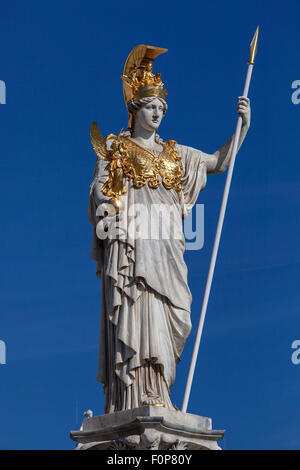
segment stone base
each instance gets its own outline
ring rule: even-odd
[[[193,450],[221,450],[217,442],[223,438],[225,431],[212,430],[212,419],[179,411],[171,411],[163,407],[155,406],[145,406],[143,407],[97,416],[84,419],[80,431],[70,431],[71,439],[78,443],[76,449],[81,450]]]

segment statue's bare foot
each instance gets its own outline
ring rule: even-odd
[[[162,399],[156,394],[150,394],[145,396],[144,396],[142,400],[142,406],[152,405],[155,406],[165,406]]]

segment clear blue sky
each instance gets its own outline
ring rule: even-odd
[[[89,257],[92,228],[87,218],[88,193],[95,159],[90,143],[89,126],[96,119],[103,134],[118,131],[128,123],[120,77],[126,57],[135,44],[145,43],[168,48],[169,52],[156,61],[156,71],[160,71],[169,93],[169,108],[159,135],[212,153],[229,138],[235,129],[237,97],[242,93],[251,37],[260,24],[259,50],[251,84],[252,126],[237,160],[190,404],[189,411],[211,417],[215,429],[228,429],[222,446],[226,449],[300,449],[300,367],[291,363],[291,343],[300,337],[300,245],[300,180],[299,135],[300,107],[291,103],[292,82],[300,78],[299,22],[300,6],[298,1],[249,2],[212,0],[208,2],[176,2],[169,0],[153,6],[148,2],[55,1],[41,2],[3,2],[0,14],[0,80],[6,81],[7,105],[0,105],[0,203],[1,207],[0,338],[7,344],[7,365],[0,365],[0,449],[72,449],[74,444],[69,438],[69,430],[79,428],[84,410],[91,408],[95,414],[103,414],[103,393],[96,379],[100,301],[100,283],[95,274],[95,264]],[[225,176],[211,176],[198,201],[205,204],[205,243],[202,251],[186,253],[193,302],[192,309],[193,332],[186,345],[172,392],[173,401],[181,407],[188,366],[199,316]]]

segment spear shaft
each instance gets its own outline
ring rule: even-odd
[[[232,177],[238,146],[242,124],[242,117],[239,115],[237,122],[234,139],[227,176],[220,210],[218,222],[211,259],[204,296],[198,328],[191,362],[182,407],[182,412],[186,412],[190,394],[195,369],[205,318],[212,282],[216,261],[226,209]],[[247,98],[254,64],[254,60],[257,52],[258,26],[250,46],[250,59],[248,63],[248,68],[243,92],[243,96]]]

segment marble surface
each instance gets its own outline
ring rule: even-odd
[[[209,418],[179,411],[172,411],[163,407],[151,406],[142,407],[88,418],[84,419],[80,431],[71,431],[71,439],[78,443],[76,449],[81,450],[93,449],[98,450],[187,450],[219,450],[218,441],[224,437],[225,430],[212,430],[212,420]]]

